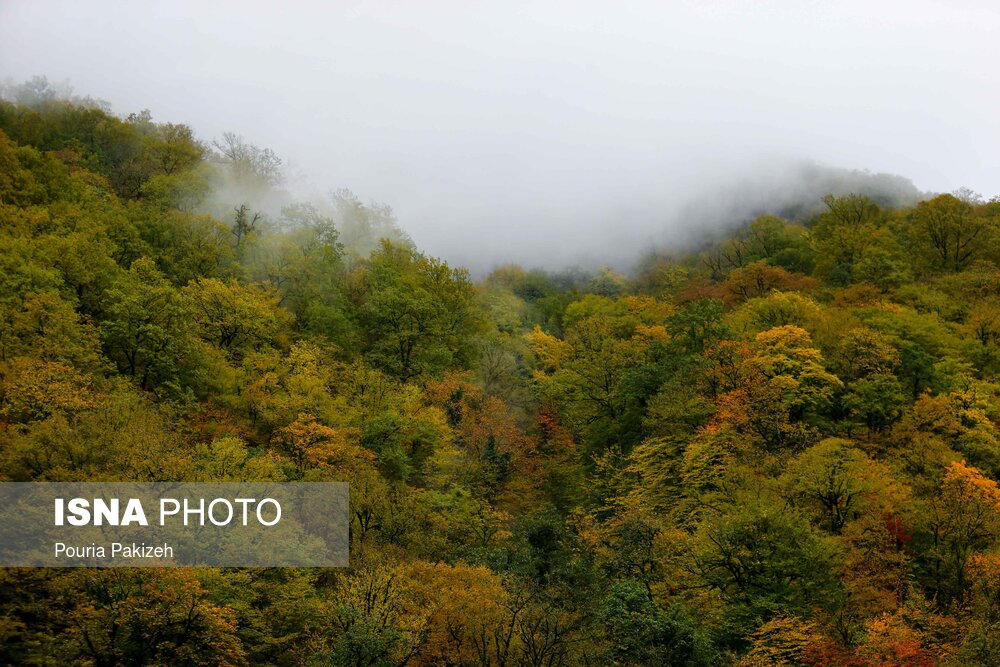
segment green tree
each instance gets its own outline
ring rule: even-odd
[[[676,665],[680,666],[713,665],[716,658],[713,646],[705,635],[697,629],[692,620],[678,604],[665,611],[650,600],[642,584],[633,580],[626,580],[615,585],[603,601],[599,611],[599,619],[605,630],[608,658],[612,664],[643,666]]]
[[[302,331],[321,335],[346,348],[355,348],[358,343],[354,340],[350,309],[346,294],[345,248],[339,239],[340,235],[331,218],[322,214],[316,207],[308,204],[297,204],[283,208],[280,223],[287,228],[282,233],[269,235],[258,250],[253,273],[260,281],[269,283],[281,292],[281,305],[294,314],[298,328]]]
[[[822,198],[828,210],[819,216],[812,228],[812,236],[817,258],[816,272],[830,282],[843,285],[849,283],[853,277],[854,267],[868,249],[878,245],[890,237],[884,228],[885,218],[878,205],[867,196],[854,194],[835,196],[831,194]]]
[[[880,433],[885,431],[901,418],[906,406],[906,398],[902,386],[897,378],[891,374],[874,374],[849,383],[843,399],[844,407],[861,420],[871,433]]]
[[[831,541],[815,532],[801,516],[787,508],[772,505],[767,499],[755,499],[739,507],[730,507],[723,513],[704,520],[696,534],[692,565],[694,574],[706,585],[717,591],[726,605],[722,611],[730,638],[746,637],[753,628],[776,616],[786,614],[809,616],[816,607],[832,610],[837,604],[840,586],[834,570],[838,561],[837,550]]]
[[[475,337],[484,327],[473,286],[465,269],[452,269],[443,261],[428,257],[410,247],[383,241],[381,246],[357,273],[352,296],[363,335],[366,356],[377,366],[405,381],[416,376],[439,374],[449,368],[470,364],[475,351]]]
[[[101,324],[101,336],[105,351],[121,373],[132,378],[144,389],[164,389],[171,393],[182,392],[193,380],[198,368],[197,357],[198,351],[193,334],[191,306],[179,291],[171,285],[147,257],[134,261],[128,272],[106,291],[106,318]]]
[[[972,205],[952,195],[944,194],[933,199],[919,203],[913,213],[913,222],[918,233],[918,242],[931,259],[935,267],[947,271],[959,271],[966,267],[969,262],[988,247],[988,235],[991,230],[988,220],[976,215]]]

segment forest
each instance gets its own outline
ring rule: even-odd
[[[235,134],[202,142],[187,125],[155,122],[148,111],[121,118],[93,99],[58,97],[36,84],[0,102],[0,481],[346,481],[350,483],[351,563],[349,568],[0,569],[0,665],[306,665],[369,666],[788,665],[861,666],[1000,665],[1000,203],[966,190],[899,201],[860,191],[827,194],[789,216],[735,220],[694,246],[646,254],[632,273],[500,266],[480,278],[418,249],[387,208],[338,189],[321,201],[297,201],[283,186],[281,157]]]

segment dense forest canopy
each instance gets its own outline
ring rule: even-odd
[[[0,662],[5,664],[366,665],[994,665],[1000,662],[1000,205],[967,191],[920,198],[895,179],[878,191],[825,192],[795,208],[740,221],[697,248],[649,252],[630,276],[609,270],[549,272],[505,264],[481,279],[421,252],[399,228],[390,209],[337,190],[323,201],[297,201],[283,189],[281,157],[233,133],[204,143],[186,125],[155,122],[147,111],[119,118],[97,101],[59,95],[39,82],[7,90],[0,107],[0,473],[2,480],[343,481],[351,487],[351,568],[343,569],[0,570]]]

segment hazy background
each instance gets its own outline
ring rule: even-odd
[[[324,4],[261,2],[64,2],[0,0],[0,77],[22,80],[39,73],[54,81],[69,79],[77,93],[108,100],[119,114],[149,108],[157,121],[188,122],[205,141],[231,130],[278,152],[298,178],[296,186],[321,192],[340,187],[391,205],[420,248],[454,261],[482,266],[505,260],[553,265],[582,260],[620,262],[648,244],[664,246],[707,224],[691,201],[715,205],[732,194],[794,185],[797,161],[901,174],[923,191],[950,191],[965,185],[990,197],[1000,191],[1000,11],[993,2],[629,2],[468,3],[464,2],[337,2]]]

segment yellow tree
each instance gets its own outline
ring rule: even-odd
[[[246,652],[239,639],[233,611],[212,601],[209,593],[191,569],[148,570],[111,569],[107,570],[82,570],[56,580],[62,586],[52,611],[64,625],[58,640],[58,655],[68,663],[113,664],[177,664],[233,667],[246,664]]]
[[[280,296],[277,292],[255,285],[244,286],[233,280],[226,282],[213,278],[200,278],[189,283],[183,291],[191,303],[194,319],[198,326],[201,337],[225,351],[228,356],[236,360],[241,359],[246,350],[275,345],[280,333],[290,324],[291,318],[288,312],[278,307]]]
[[[996,544],[1000,529],[1000,490],[996,482],[986,477],[977,469],[968,465],[963,461],[956,461],[948,465],[938,493],[929,504],[926,525],[928,545],[924,560],[929,589],[939,605],[944,606],[953,601],[964,602],[969,590],[968,563],[971,556]]]
[[[756,335],[752,343],[725,341],[706,352],[708,364],[706,374],[708,385],[716,396],[716,410],[713,421],[717,428],[727,427],[752,438],[768,449],[800,448],[815,436],[815,428],[811,423],[826,410],[835,389],[841,385],[840,379],[825,370],[823,354],[814,346],[808,332],[796,326],[786,325],[767,330]]]
[[[300,474],[315,469],[329,469],[332,474],[347,476],[374,467],[375,455],[360,447],[358,443],[359,433],[353,429],[335,429],[319,423],[313,415],[303,413],[292,423],[276,431],[273,439],[282,452],[289,457]]]
[[[399,610],[399,627],[407,637],[419,638],[419,642],[411,648],[412,658],[408,664],[429,666],[442,664],[471,665],[491,664],[510,653],[511,636],[505,632],[507,616],[506,605],[507,594],[496,574],[483,566],[470,566],[460,562],[454,565],[417,561],[399,566],[396,571],[400,579]]]

